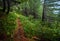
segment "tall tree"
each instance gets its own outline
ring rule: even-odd
[[[58,9],[57,9],[59,5],[58,1],[59,3],[59,0],[44,0],[43,6],[43,10],[42,21],[49,19],[47,20],[55,19],[52,17],[56,17],[58,12]]]

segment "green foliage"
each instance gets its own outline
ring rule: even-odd
[[[8,18],[5,18],[3,22],[3,26],[8,36],[9,35],[13,33],[11,32],[15,29],[16,25],[16,19],[17,17],[13,14],[15,13],[11,13],[6,17]]]
[[[47,23],[46,21],[45,25],[41,25],[42,21],[41,23],[40,19],[35,20],[35,19],[32,18],[34,17],[30,18],[32,17],[27,17],[20,14],[18,14],[14,12],[12,13],[8,14],[10,15],[5,19],[4,18],[3,24],[4,22],[4,26],[2,27],[4,27],[6,32],[8,33],[6,34],[12,34],[12,31],[15,29],[16,25],[16,18],[19,17],[25,32],[25,34],[26,36],[31,38],[32,36],[36,36],[40,38],[43,37],[41,38],[46,38],[52,40],[52,41],[56,41],[57,40],[58,41],[58,39],[60,36],[60,30],[59,26],[60,28],[59,24],[58,27],[55,22],[53,23]],[[28,19],[31,18],[31,20]],[[49,27],[49,25],[50,25],[50,26]],[[57,27],[56,28],[56,26],[57,26]]]
[[[25,2],[29,0],[27,0],[18,0],[21,2]]]
[[[53,23],[49,23],[47,22],[45,23],[45,25],[41,25],[42,22],[40,20],[33,20],[32,18],[31,20],[33,20],[33,21],[31,21],[29,20],[30,17],[29,18],[22,15],[19,15],[21,23],[22,23],[23,26],[25,31],[25,34],[26,36],[31,38],[32,36],[36,36],[40,38],[42,37],[42,38],[50,39],[51,41],[58,41],[58,39],[60,37],[60,29],[59,26],[57,26],[57,24],[54,22]],[[57,26],[57,27],[56,26]]]
[[[23,27],[24,27],[25,33],[27,36],[32,37],[31,33],[32,34],[33,34],[32,29],[33,28],[35,27],[35,24],[29,21],[28,18],[22,15],[19,15],[19,17]]]
[[[33,36],[36,36],[41,39],[42,38],[48,39],[52,41],[59,41],[59,38],[60,38],[60,21],[59,21],[59,18],[60,18],[59,15],[57,15],[58,17],[56,18],[56,14],[52,14],[52,12],[50,13],[50,12],[48,12],[48,16],[52,16],[52,17],[55,17],[53,18],[53,22],[50,22],[50,21],[45,21],[45,22],[42,22],[41,19],[42,18],[42,8],[43,6],[39,3],[40,2],[40,0],[37,1],[37,4],[36,4],[36,2],[35,2],[36,0],[33,1],[33,0],[29,0],[30,2],[29,4],[26,1],[28,1],[28,0],[19,0],[20,2],[22,2],[21,4],[24,6],[21,6],[21,9],[25,9],[24,5],[25,6],[25,4],[23,2],[26,2],[27,3],[26,6],[29,10],[36,12],[36,14],[38,14],[39,15],[39,18],[35,19],[33,18],[33,15],[30,15],[27,17],[21,14],[20,8],[19,8],[17,10],[14,8],[14,11],[13,12],[10,12],[10,14],[8,14],[8,16],[4,19],[3,20],[0,20],[0,22],[2,22],[3,23],[3,26],[1,26],[1,29],[3,29],[3,32],[5,30],[6,33],[7,33],[7,35],[11,35],[13,33],[13,31],[16,28],[17,24],[16,24],[16,19],[19,18],[22,24],[22,26],[23,26],[25,33],[25,34],[27,37],[32,38]],[[29,11],[27,10],[28,13]],[[29,5],[28,7],[27,5]],[[31,3],[31,2],[33,2]],[[39,4],[37,5],[37,4]],[[29,7],[29,6],[31,6]],[[37,7],[39,7],[37,8]],[[32,9],[34,9],[32,10]],[[30,13],[32,13],[30,12]],[[50,19],[48,18],[48,19]],[[34,3],[33,3],[34,2]],[[35,4],[36,4],[36,5]],[[3,29],[4,28],[4,29]]]

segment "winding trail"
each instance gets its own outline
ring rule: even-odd
[[[23,28],[19,18],[17,20],[17,27],[14,33],[14,41],[27,41],[29,40],[25,37]]]

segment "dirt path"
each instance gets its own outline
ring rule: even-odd
[[[17,20],[17,27],[14,33],[14,41],[27,41],[29,40],[25,37],[23,28],[19,18]]]

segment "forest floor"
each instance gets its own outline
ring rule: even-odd
[[[17,27],[14,34],[14,41],[34,41],[34,39],[27,38],[24,33],[24,31],[21,23],[18,17],[17,22]]]

